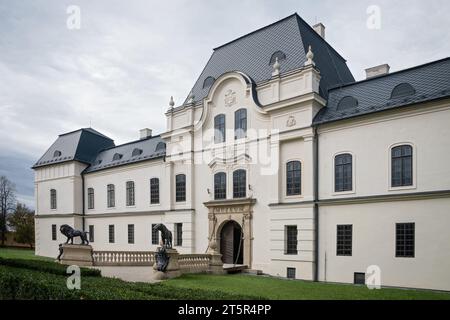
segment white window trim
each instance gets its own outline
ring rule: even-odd
[[[388,162],[388,182],[387,180],[388,187],[388,191],[394,191],[413,190],[417,189],[417,149],[415,145],[413,143],[409,142],[401,142],[390,145],[388,149],[388,156],[387,154]],[[412,185],[410,186],[406,186],[392,187],[392,163],[391,159],[392,149],[402,145],[408,145],[412,147],[412,164],[413,166],[412,171],[413,177]]]
[[[283,163],[282,174],[282,198],[286,200],[297,199],[303,199],[304,197],[304,161],[300,158],[290,158]],[[299,161],[300,163],[300,194],[298,195],[287,195],[287,164],[293,161]]]
[[[356,194],[356,160],[355,156],[352,152],[348,151],[341,151],[343,152],[338,152],[334,154],[332,158],[331,175],[331,180],[332,178],[331,185],[332,190],[331,195],[334,196]],[[343,154],[350,154],[352,157],[352,190],[346,191],[337,192],[335,189],[335,160],[336,156],[341,155]]]

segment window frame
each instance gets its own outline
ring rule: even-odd
[[[127,227],[127,234],[128,244],[134,244],[135,242],[135,225],[133,224],[128,224]]]
[[[108,243],[115,243],[115,225],[113,224],[109,224],[108,227]]]
[[[285,225],[284,228],[284,235],[285,233],[284,242],[284,255],[298,255],[298,226],[296,225]],[[290,239],[291,233],[289,232],[294,230],[295,228],[295,239]]]
[[[154,230],[154,226],[158,225],[156,223],[151,225],[152,229],[152,234],[151,232],[152,240],[152,245],[159,245],[160,241],[159,236],[159,231]]]
[[[95,192],[94,188],[90,187],[89,187],[87,191],[88,198],[87,196],[88,204],[88,210],[89,210],[95,209]]]
[[[183,223],[175,223],[174,226],[174,234],[175,236],[174,246],[181,247],[182,247],[183,243]]]
[[[52,241],[57,241],[57,226],[56,224],[52,224],[51,227],[51,237]]]
[[[214,144],[218,144],[226,142],[226,115],[224,114],[219,114],[214,117]],[[219,133],[222,135],[220,140],[219,138],[220,136],[216,135]],[[218,123],[219,120],[224,120],[220,123]]]
[[[186,174],[182,173],[180,173],[175,175],[175,202],[177,203],[181,203],[186,202],[186,191],[187,182],[186,184],[187,179]],[[180,178],[183,177],[184,181],[178,181],[178,178]]]
[[[89,225],[88,227],[89,233],[88,231],[89,235],[89,242],[96,242],[94,241],[95,239],[95,226],[93,225]]]
[[[355,159],[354,155],[350,152],[342,152],[335,154],[333,157],[333,186],[332,184],[333,189],[333,193],[337,195],[353,193],[355,192]],[[344,166],[351,167],[350,168],[351,172],[350,170],[351,177],[350,178],[351,187],[352,188],[348,189],[343,188],[342,190],[337,190],[336,185],[337,172],[336,171],[338,165],[337,162],[338,157],[342,157],[343,156],[348,156],[350,157],[350,161],[349,165],[348,163],[341,164],[338,166]],[[343,173],[343,179],[344,180],[345,175],[343,171]],[[345,185],[344,181],[343,181],[343,185],[344,187]]]
[[[343,257],[351,257],[353,253],[353,224],[337,224],[336,227],[336,256]],[[345,238],[350,237],[350,240]],[[351,243],[349,244],[348,245],[348,240]],[[338,243],[342,242],[342,244],[341,245]],[[340,228],[344,228],[341,231]],[[350,234],[347,233],[350,231]],[[339,238],[342,237],[342,239]],[[350,249],[347,248],[349,247]]]
[[[113,184],[108,184],[107,187],[107,208],[114,208],[116,207],[115,200],[115,185]]]
[[[223,200],[227,199],[227,176],[226,172],[222,171],[221,171],[214,173],[213,177],[214,191],[214,200]],[[218,177],[222,177],[220,182],[217,181]],[[220,187],[217,185],[220,184]]]
[[[417,166],[416,165],[416,148],[412,143],[404,142],[402,143],[397,143],[389,147],[388,157],[389,165],[389,175],[388,180],[389,178],[388,186],[389,184],[389,190],[393,191],[397,190],[414,189],[416,188],[416,176],[417,178],[416,170]],[[396,158],[411,157],[411,184],[394,186],[393,181],[394,176],[393,167],[393,159],[394,161],[393,153],[395,149],[400,147],[404,147],[407,146],[411,148],[411,156],[401,156]],[[402,169],[403,171],[403,166]]]
[[[136,205],[135,198],[135,185],[134,181],[131,180],[126,182],[126,206],[129,207],[133,207]]]
[[[415,241],[416,235],[416,231],[415,222],[405,222],[401,223],[396,223],[395,226],[395,257],[398,258],[415,258],[416,252],[415,248],[416,244],[416,239]],[[402,241],[406,242],[402,244],[403,248],[400,250],[404,253],[399,252],[399,227],[402,227],[401,226],[405,227],[407,226],[411,227],[412,225],[412,250],[411,248],[407,249],[408,245],[408,244],[405,243],[409,240],[405,238],[407,237],[406,231],[410,231],[411,233],[411,230],[406,230],[404,227],[403,232],[404,232]]]
[[[285,181],[284,185],[285,191],[285,195],[287,198],[292,197],[298,197],[302,196],[302,161],[299,159],[290,159],[292,160],[288,160],[285,164],[285,173],[284,171],[285,177]],[[297,163],[300,165],[299,168],[299,188],[298,193],[290,193],[290,189],[288,185],[288,182],[290,178],[289,176],[289,172],[288,168],[289,164],[294,164],[292,163]],[[291,170],[291,172],[294,172],[298,170],[296,170]],[[294,177],[292,178],[295,178],[295,174]]]
[[[234,140],[244,139],[247,138],[248,120],[248,113],[246,108],[240,108],[234,112]],[[243,114],[244,116],[241,115]],[[239,119],[238,117],[239,114]]]
[[[248,182],[247,177],[247,170],[239,168],[236,168],[232,173],[232,178],[233,186],[232,184],[233,192],[233,199],[245,199],[247,196],[247,186]],[[241,184],[237,185],[238,182],[235,181],[235,175],[239,172],[243,172],[244,174],[244,184],[243,189]]]
[[[50,209],[53,210],[57,210],[57,193],[56,189],[52,188],[51,190],[50,188]]]
[[[150,179],[150,204],[153,205],[159,205],[160,203],[160,180],[158,177],[154,177]],[[155,189],[156,187],[156,191]]]

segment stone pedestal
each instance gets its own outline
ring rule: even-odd
[[[172,278],[179,277],[181,274],[179,266],[178,259],[179,254],[177,250],[173,249],[166,249],[166,252],[169,258],[169,262],[167,267],[165,271],[163,272],[164,276],[160,273],[162,272],[157,272],[160,279],[166,278],[167,279]],[[157,270],[157,266],[156,261],[153,266],[154,270]]]
[[[93,251],[92,246],[88,245],[77,245],[65,244],[62,246],[63,250],[63,254],[62,252],[60,263],[66,265],[90,266],[93,266]]]
[[[208,253],[209,253],[211,257],[209,269],[208,273],[214,274],[218,274],[218,275],[227,273],[226,272],[223,268],[222,255],[218,252],[217,247],[217,243],[213,240],[209,243],[209,248]]]

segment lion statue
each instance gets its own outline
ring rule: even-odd
[[[67,244],[68,244],[70,240],[72,245],[74,237],[80,237],[81,241],[82,241],[82,245],[89,245],[89,242],[87,236],[88,232],[77,230],[66,224],[60,226],[60,231],[63,235],[67,237],[66,245]]]
[[[172,248],[172,233],[170,230],[169,231],[165,225],[160,223],[161,224],[156,224],[153,228],[154,231],[160,231],[163,245],[164,248],[168,248],[168,249]]]

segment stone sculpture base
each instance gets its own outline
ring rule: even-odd
[[[61,258],[60,263],[66,265],[90,266],[93,266],[93,257],[92,255],[93,251],[92,246],[88,245],[80,245],[62,244],[63,252]]]
[[[211,256],[210,265],[208,273],[217,275],[224,274],[226,273],[224,269],[223,268],[222,255],[218,253],[212,253]]]
[[[178,258],[179,254],[177,250],[173,249],[166,249],[166,252],[169,258],[169,262],[167,267],[165,271],[164,272],[156,271],[155,276],[155,277],[159,278],[154,280],[160,280],[173,278],[181,276],[180,268],[179,267]],[[153,267],[155,271],[156,269],[157,271],[157,265],[158,264],[154,263]]]

